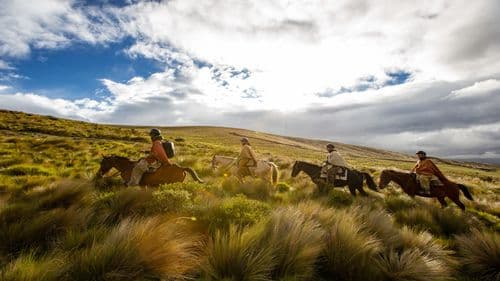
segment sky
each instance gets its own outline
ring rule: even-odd
[[[366,0],[255,0],[251,1],[189,0],[154,1],[0,0],[0,108],[103,123],[158,126],[205,125],[237,127],[286,135],[328,140],[411,153],[422,150],[439,157],[500,163],[500,6],[499,0],[370,1]]]

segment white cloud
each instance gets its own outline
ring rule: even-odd
[[[121,36],[110,15],[104,13],[96,8],[78,6],[79,2],[75,0],[41,0],[37,1],[21,0],[3,0],[1,5],[0,16],[0,57],[25,57],[30,54],[31,48],[52,49],[66,47],[74,41],[82,41],[92,44],[103,43],[115,40]]]
[[[486,95],[500,95],[500,80],[490,79],[488,80],[482,81],[474,83],[474,85],[458,90],[452,92],[449,97],[453,99],[468,98],[474,99]]]
[[[0,13],[0,25],[11,27],[0,31],[0,68],[9,68],[8,58],[27,56],[32,48],[62,48],[76,42],[103,44],[129,36],[134,42],[123,51],[132,59],[142,56],[157,61],[165,66],[164,70],[146,77],[134,77],[126,82],[101,79],[110,96],[98,100],[89,98],[73,101],[68,98],[55,100],[32,93],[0,94],[3,106],[12,109],[65,116],[102,122],[134,124],[211,124],[243,127],[309,137],[318,137],[408,151],[420,148],[442,155],[500,153],[498,147],[500,116],[495,106],[500,103],[500,2],[493,0],[476,1],[448,0],[414,2],[385,0],[375,2],[366,0],[312,1],[263,0],[249,1],[184,0],[137,2],[123,8],[106,6],[101,9],[70,0],[45,0],[40,2],[6,1]],[[411,80],[402,85],[386,87],[395,78],[388,75],[395,72],[411,74]]]

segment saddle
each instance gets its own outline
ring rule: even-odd
[[[416,173],[412,173],[411,175],[412,179],[417,185],[419,189],[418,189],[417,193],[422,194],[427,194],[420,180]],[[430,190],[434,189],[435,188],[444,186],[444,185],[440,180],[436,178],[435,180],[434,178],[430,180]]]
[[[327,173],[328,178],[328,182],[333,183],[334,183],[338,181],[345,181],[347,180],[348,170],[347,168],[338,166],[334,166],[330,168]]]

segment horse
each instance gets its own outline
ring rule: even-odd
[[[383,170],[380,177],[379,186],[382,190],[392,181],[398,184],[403,190],[407,194],[412,197],[417,196],[433,198],[437,198],[443,208],[447,206],[447,202],[445,201],[445,197],[449,198],[464,211],[466,206],[460,201],[460,191],[462,191],[466,198],[470,200],[474,200],[468,189],[465,185],[452,182],[448,180],[443,181],[443,186],[431,186],[430,194],[422,193],[419,184],[411,173],[395,171],[396,170]]]
[[[377,187],[371,176],[367,173],[358,171],[356,170],[348,169],[347,180],[336,180],[334,185],[330,184],[326,185],[320,181],[321,170],[322,168],[321,166],[301,161],[296,161],[293,166],[291,176],[296,177],[301,171],[308,175],[311,179],[317,186],[319,191],[322,192],[326,191],[327,187],[342,187],[347,185],[352,196],[356,196],[356,191],[357,189],[362,196],[367,196],[367,194],[363,188],[363,181],[366,180],[366,183],[369,188],[377,192]]]
[[[194,170],[188,167],[182,167],[175,164],[171,165],[163,165],[154,172],[147,172],[143,174],[139,186],[156,186],[167,183],[183,182],[186,176],[186,172],[190,174],[193,179],[201,183],[203,182],[198,176]],[[113,168],[117,169],[119,172],[121,177],[125,183],[129,182],[133,168],[137,162],[121,156],[112,155],[110,156],[104,156],[100,164],[100,167],[96,175],[96,179],[102,178],[107,172]]]
[[[259,160],[256,167],[249,167],[255,176],[260,178],[273,184],[271,185],[276,185],[279,177],[279,171],[277,166],[275,163],[263,160]],[[219,171],[223,172],[227,172],[232,175],[237,176],[238,171],[238,167],[237,158],[217,155],[214,155],[211,163],[213,169],[219,168]]]

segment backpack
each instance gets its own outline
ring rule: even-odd
[[[173,142],[168,141],[164,141],[163,143],[162,141],[162,145],[168,158],[173,158],[175,155],[175,147]]]

